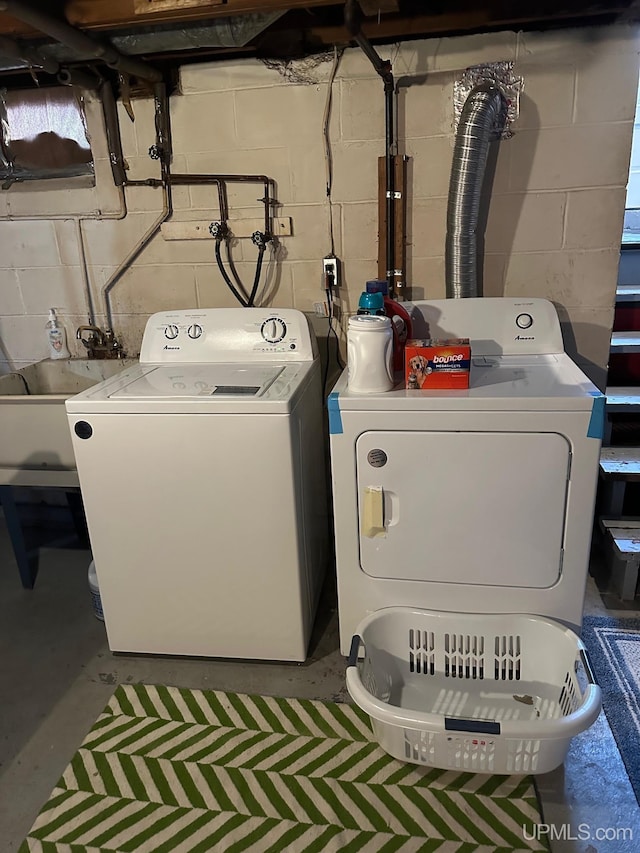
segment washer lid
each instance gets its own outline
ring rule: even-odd
[[[220,413],[285,413],[290,411],[294,400],[307,384],[318,361],[283,364],[230,363],[178,364],[139,364],[65,401],[67,411],[71,413]]]
[[[285,370],[284,365],[189,364],[173,364],[173,365],[151,367],[142,376],[132,377],[131,381],[119,383],[118,387],[108,395],[109,399],[148,399],[222,397],[261,397],[266,393],[276,380]],[[283,385],[278,385],[271,398],[281,398],[284,391]]]

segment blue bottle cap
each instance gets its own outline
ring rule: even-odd
[[[378,292],[368,293],[370,292],[363,292],[360,297],[358,305],[359,309],[365,309],[371,313],[375,313],[379,311],[384,312],[384,298],[382,293]]]

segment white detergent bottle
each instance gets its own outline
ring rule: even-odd
[[[49,319],[46,325],[48,344],[49,342],[50,358],[54,359],[69,358],[70,354],[66,340],[66,333],[64,327],[59,324],[55,311],[52,307],[49,311]]]

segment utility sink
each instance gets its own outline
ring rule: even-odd
[[[44,360],[0,377],[0,485],[70,486],[78,484],[76,469],[64,402],[68,398],[137,363],[137,359],[71,359]]]

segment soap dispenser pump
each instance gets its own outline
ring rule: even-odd
[[[65,329],[60,325],[54,308],[49,308],[49,317],[46,328],[50,354],[50,358],[54,359],[69,358],[70,354],[69,350],[67,346]]]

